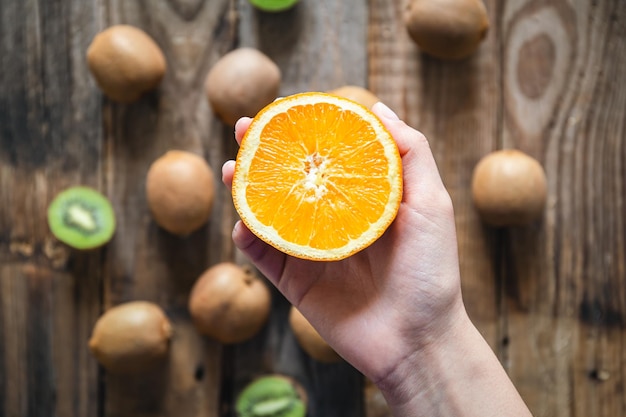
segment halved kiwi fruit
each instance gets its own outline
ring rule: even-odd
[[[237,417],[302,417],[306,416],[307,400],[305,389],[293,379],[283,375],[268,375],[256,379],[244,388],[237,397],[236,406]]]
[[[95,189],[84,186],[75,186],[60,192],[53,200],[48,208],[48,223],[53,234],[57,239],[74,248],[83,250],[97,248],[107,243],[111,238],[115,230],[115,215],[111,204],[107,198]]]
[[[284,11],[294,6],[299,0],[249,0],[252,5],[261,10],[267,12],[277,12]]]

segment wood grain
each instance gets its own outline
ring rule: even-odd
[[[240,0],[241,21],[240,26],[241,46],[253,46],[264,52],[278,64],[283,74],[281,94],[286,95],[304,91],[324,91],[348,84],[365,85],[367,76],[367,18],[368,6],[366,0],[355,0],[348,2],[339,2],[327,0],[301,2],[287,12],[276,14],[264,13],[252,8],[246,0]]]
[[[194,282],[207,267],[233,257],[229,226],[234,223],[232,204],[225,188],[219,183],[222,162],[235,153],[231,130],[226,128],[212,116],[203,92],[204,78],[211,64],[235,43],[231,1],[107,1],[105,26],[122,23],[141,27],[160,45],[167,60],[167,73],[158,89],[135,103],[126,106],[105,102],[105,131],[109,164],[106,169],[115,205],[120,215],[118,230],[107,259],[109,269],[105,289],[105,303],[107,307],[126,301],[139,299],[153,301],[165,309],[174,327],[169,362],[164,366],[148,374],[134,377],[107,375],[104,414],[108,416],[178,416],[182,415],[219,416],[222,356],[219,344],[200,335],[192,325],[187,308],[188,294]],[[145,198],[145,177],[151,163],[169,149],[181,149],[197,153],[205,158],[214,171],[216,184],[216,200],[209,224],[186,237],[173,236],[157,226],[152,219]]]
[[[36,1],[15,2],[1,1],[0,6],[0,51],[2,69],[0,74],[0,221],[0,373],[0,415],[8,417],[54,415],[75,416],[96,415],[98,410],[99,387],[97,366],[90,357],[86,346],[93,322],[99,314],[102,276],[103,252],[85,254],[72,252],[52,238],[46,222],[46,207],[55,194],[69,185],[84,184],[102,189],[101,117],[98,94],[91,86],[83,55],[90,38],[96,29],[94,4],[77,1],[52,2]]]
[[[509,232],[505,240],[510,253],[503,259],[506,283],[509,345],[509,371],[536,416],[615,416],[624,414],[624,347],[623,332],[626,309],[626,293],[623,281],[625,257],[624,244],[624,156],[626,89],[617,81],[626,61],[626,5],[619,1],[593,2],[517,1],[507,3],[502,15],[503,27],[505,121],[503,133],[506,147],[518,147],[540,160],[545,166],[549,184],[549,203],[542,223],[533,227]]]
[[[237,218],[227,189],[219,183],[221,164],[237,154],[232,129],[214,117],[201,88],[207,71],[224,53],[238,46],[256,46],[277,62],[283,73],[282,95],[308,90],[325,90],[345,84],[366,85],[404,119],[426,134],[455,207],[464,298],[469,314],[497,354],[535,416],[614,417],[626,415],[626,255],[625,194],[626,84],[622,82],[626,59],[626,3],[622,0],[486,0],[491,25],[486,39],[472,58],[448,63],[422,55],[406,34],[402,18],[405,1],[363,0],[303,0],[292,10],[274,15],[254,10],[246,0],[24,0],[0,0],[0,416],[17,416],[233,416],[234,397],[246,382],[262,373],[279,372],[297,377],[311,393],[310,417],[384,415],[387,410],[366,408],[363,377],[347,364],[318,364],[300,350],[287,324],[288,303],[274,290],[271,323],[250,342],[225,347],[196,333],[186,307],[189,290],[204,268],[224,260],[246,261],[231,243],[230,232]],[[515,147],[527,152],[545,165],[550,194],[542,221],[528,227],[494,229],[483,226],[472,205],[469,185],[474,164],[490,150]],[[163,307],[176,328],[168,363],[141,376],[123,377],[102,372],[86,347],[94,322],[107,307],[135,299],[153,300]],[[181,239],[164,232],[152,221],[144,196],[145,175],[151,162],[172,147],[201,154],[214,169],[218,194],[211,221],[199,231]],[[102,98],[87,70],[84,54],[95,33],[115,23],[129,23],[144,29],[163,48],[169,68],[160,87],[132,105],[119,105]],[[75,184],[89,184],[111,197],[119,222],[114,240],[103,249],[86,253],[72,251],[51,237],[45,218],[47,205],[58,191]]]

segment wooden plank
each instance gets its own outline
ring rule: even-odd
[[[497,29],[493,24],[496,13],[496,2],[487,2],[492,27],[488,36],[475,54],[466,60],[446,62],[422,54],[408,36],[403,20],[404,9],[401,2],[370,1],[369,74],[369,87],[409,124],[424,133],[429,140],[443,179],[453,200],[457,226],[460,262],[464,297],[469,314],[489,343],[496,349],[499,342],[497,322],[499,295],[492,260],[494,250],[495,234],[482,226],[471,203],[470,184],[473,167],[480,157],[497,147],[497,130],[500,122],[498,84],[500,75],[498,56]]]
[[[93,318],[97,316],[99,309],[98,274],[91,273],[101,266],[99,254],[92,254],[86,259],[73,258],[71,262],[83,265],[79,268],[65,272],[31,264],[15,263],[4,264],[0,270],[2,298],[0,336],[9,343],[3,345],[3,358],[2,375],[6,376],[3,394],[3,416],[31,416],[55,413],[59,415],[78,416],[86,412],[97,412],[99,400],[99,389],[97,367],[86,348],[86,341],[90,332]],[[85,277],[93,281],[92,285],[83,285],[76,282]]]
[[[340,2],[327,0],[319,1],[304,0],[288,11],[274,14],[261,12],[255,9],[245,0],[239,0],[241,22],[239,34],[241,46],[250,46],[261,50],[273,59],[282,70],[283,80],[280,91],[281,95],[286,95],[304,91],[325,91],[346,84],[365,85],[367,76],[367,15],[368,6],[366,0],[351,0]]]
[[[55,415],[74,416],[97,415],[99,400],[98,370],[88,352],[86,343],[94,320],[99,315],[102,252],[77,253],[58,243],[50,234],[46,219],[46,207],[56,193],[70,185],[85,184],[100,188],[101,144],[100,98],[90,84],[83,53],[94,31],[96,8],[91,2],[69,1],[49,2],[32,0],[23,2],[0,1],[0,55],[3,61],[0,76],[0,202],[0,295],[0,416],[28,416]]]
[[[421,55],[407,36],[402,23],[402,2],[353,0],[344,2],[304,0],[290,12],[273,15],[254,11],[245,0],[74,1],[0,0],[0,258],[0,416],[141,416],[232,415],[232,401],[242,385],[255,375],[275,371],[297,376],[312,394],[311,416],[360,416],[372,410],[363,410],[361,377],[348,364],[318,365],[300,351],[286,324],[288,305],[275,291],[271,324],[250,342],[226,348],[194,332],[186,308],[189,288],[207,266],[226,259],[244,260],[231,244],[230,231],[236,218],[228,192],[218,184],[217,205],[208,226],[186,239],[173,237],[156,227],[148,213],[143,192],[144,176],[151,161],[173,146],[202,154],[214,169],[218,183],[221,163],[236,153],[231,129],[214,118],[201,91],[205,73],[222,54],[238,45],[255,46],[269,54],[284,70],[283,95],[305,90],[323,90],[347,83],[368,86],[408,122],[427,134],[455,206],[464,295],[470,316],[498,354],[535,416],[583,416],[616,417],[626,414],[624,329],[626,313],[624,196],[625,190],[626,88],[620,80],[626,61],[626,4],[621,0],[532,0],[486,1],[493,26],[477,54],[464,62],[446,63]],[[496,231],[482,226],[470,202],[469,183],[473,166],[483,154],[498,147],[518,147],[539,159],[547,169],[550,196],[543,222],[529,227]],[[93,324],[103,308],[134,299],[149,299],[163,306],[176,327],[170,360],[164,367],[134,378],[100,374],[86,346]],[[135,104],[122,106],[102,99],[87,71],[84,54],[95,33],[109,24],[124,22],[144,28],[163,47],[170,67],[162,86]],[[91,185],[111,196],[120,222],[114,241],[102,251],[73,253],[50,236],[44,215],[48,203],[59,190],[78,183]]]
[[[200,335],[192,325],[187,308],[188,295],[193,283],[208,266],[233,257],[233,247],[230,236],[235,217],[228,191],[220,183],[222,161],[234,156],[235,148],[232,138],[232,128],[226,128],[212,116],[203,91],[204,78],[211,64],[234,45],[233,3],[227,0],[211,1],[123,1],[111,0],[106,2],[104,26],[121,23],[130,24],[144,29],[163,49],[168,65],[167,73],[159,88],[136,103],[123,105],[105,102],[105,127],[107,146],[107,160],[106,173],[120,218],[118,233],[111,245],[107,260],[108,272],[105,283],[105,303],[107,307],[121,302],[138,299],[153,301],[163,307],[171,320],[174,328],[169,363],[147,374],[130,378],[113,375],[106,375],[106,401],[104,414],[108,416],[220,416],[222,350],[219,344]],[[169,149],[181,149],[194,152],[206,158],[215,173],[216,199],[209,224],[185,238],[173,236],[158,227],[152,220],[145,199],[145,176],[150,164]]]
[[[281,96],[304,91],[323,91],[347,84],[365,85],[367,74],[366,46],[367,42],[367,5],[364,0],[336,1],[331,0],[311,1],[303,0],[286,12],[275,14],[264,13],[253,9],[247,1],[239,0],[240,23],[239,28],[240,46],[255,47],[266,54],[278,64],[282,72]],[[275,290],[269,328],[255,341],[238,347],[232,354],[234,360],[229,387],[233,395],[254,376],[274,372],[291,375],[303,384],[310,397],[309,416],[335,417],[363,416],[363,387],[361,375],[347,363],[331,364],[321,364],[306,356],[297,345],[287,323],[289,303]]]
[[[620,0],[597,2],[580,0],[575,2],[555,1],[508,1],[502,11],[503,41],[503,89],[506,114],[503,133],[506,147],[518,147],[539,159],[545,165],[549,186],[549,202],[543,221],[539,225],[507,231],[506,244],[509,252],[504,267],[507,297],[506,310],[510,342],[508,356],[509,371],[535,416],[622,416],[626,409],[624,390],[624,326],[626,314],[626,290],[623,279],[626,253],[624,249],[625,227],[623,217],[626,88],[618,80],[626,62],[626,4]]]
[[[404,2],[370,1],[369,46],[369,87],[405,121],[425,134],[428,138],[443,179],[455,207],[462,285],[465,303],[470,317],[493,348],[499,352],[502,337],[498,319],[500,299],[500,286],[496,279],[496,266],[492,260],[497,250],[497,233],[482,226],[471,201],[470,184],[473,167],[482,156],[497,147],[501,100],[498,91],[500,72],[497,28],[494,23],[497,12],[497,2],[491,0],[486,3],[492,25],[487,37],[473,56],[463,61],[445,62],[422,54],[408,35],[403,19]],[[376,391],[370,390],[371,408],[367,410],[370,416],[382,413]]]

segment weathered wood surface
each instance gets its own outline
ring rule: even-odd
[[[487,39],[472,58],[452,64],[423,56],[407,36],[402,22],[403,2],[382,0],[304,0],[288,13],[271,15],[254,11],[245,0],[99,0],[0,0],[0,416],[229,416],[235,392],[253,376],[274,371],[295,375],[312,393],[310,416],[363,416],[362,379],[348,364],[319,365],[300,352],[286,325],[287,304],[275,291],[271,325],[252,341],[236,346],[222,346],[197,334],[190,324],[185,302],[192,283],[205,268],[222,260],[244,261],[230,242],[230,230],[236,218],[227,190],[221,186],[211,224],[186,239],[172,237],[155,226],[148,213],[142,188],[149,163],[169,148],[188,149],[204,156],[218,175],[222,162],[236,154],[232,131],[213,116],[201,90],[205,74],[220,55],[237,46],[256,46],[275,60],[284,72],[281,94],[333,88],[345,83],[367,85],[411,124],[427,134],[456,210],[464,294],[470,315],[499,356],[535,416],[616,417],[626,415],[626,260],[624,212],[626,139],[626,84],[620,81],[626,67],[626,3],[621,0],[487,0],[491,26]],[[549,181],[549,203],[542,221],[532,227],[500,230],[483,227],[472,206],[469,188],[472,168],[483,154],[502,147],[519,147],[544,163]],[[87,351],[86,341],[99,314],[109,306],[135,299],[153,300],[164,307],[176,329],[169,363],[143,377],[121,378],[102,372]],[[113,23],[129,23],[143,28],[164,48],[169,70],[159,90],[126,107],[102,99],[87,71],[83,54],[95,33]],[[114,240],[103,250],[83,255],[70,251],[51,237],[45,221],[45,207],[58,190],[77,183],[94,185],[112,198],[120,224]]]
[[[535,416],[621,416],[626,414],[624,343],[626,309],[624,228],[624,143],[626,139],[626,89],[619,79],[626,57],[626,4],[622,1],[487,1],[491,22],[490,34],[475,56],[460,63],[445,63],[421,55],[403,32],[401,3],[376,0],[370,2],[369,87],[429,138],[445,182],[453,198],[458,228],[464,295],[470,314],[503,362]],[[471,204],[469,187],[473,166],[485,152],[514,146],[538,158],[545,166],[549,182],[549,203],[542,222],[531,227],[494,231],[481,225]]]
[[[550,198],[544,221],[539,227],[512,231],[504,235],[501,257],[504,296],[501,314],[507,318],[506,333],[509,343],[503,358],[513,379],[538,416],[626,416],[625,380],[626,376],[626,268],[624,205],[626,171],[624,163],[626,152],[626,88],[619,78],[626,67],[626,3],[622,1],[550,1],[544,2],[516,1],[507,3],[501,10],[504,114],[501,133],[503,146],[518,146],[538,158],[546,166]]]
[[[53,415],[76,416],[97,415],[102,392],[98,377],[98,368],[85,348],[91,329],[101,310],[101,288],[106,268],[106,251],[74,256],[50,236],[45,216],[47,204],[58,191],[77,182],[101,188],[105,186],[101,101],[93,89],[84,58],[84,51],[98,27],[94,18],[97,8],[93,2],[1,1],[0,7],[0,327],[0,416],[36,416]]]

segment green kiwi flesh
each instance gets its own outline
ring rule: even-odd
[[[296,4],[299,0],[250,0],[250,3],[257,8],[263,11],[270,12],[278,12],[286,10],[290,8]]]
[[[108,199],[97,190],[84,186],[75,186],[60,192],[51,203],[48,208],[48,224],[54,236],[61,241],[74,248],[83,250],[96,248],[102,246],[110,240],[115,230],[115,217],[113,209]]]
[[[296,386],[296,382],[287,377],[276,375],[260,377],[244,388],[238,396],[236,404],[236,409],[238,417],[304,417],[306,414],[306,401],[301,387]]]

